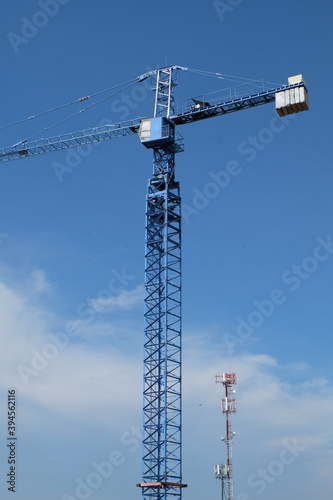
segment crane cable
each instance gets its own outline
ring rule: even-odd
[[[15,121],[6,125],[0,126],[0,130],[2,130],[25,122],[39,117],[64,108],[84,101],[115,89],[131,83],[136,83],[141,80],[137,78],[128,81],[109,88],[103,90],[90,95],[79,98],[64,104],[29,117]],[[247,79],[247,78],[228,75],[220,73],[209,72],[204,70],[199,70],[195,69],[187,68],[187,71],[198,74],[203,76],[207,76],[214,77],[220,79],[226,79],[232,81],[236,83],[242,83],[238,80],[242,80],[245,82],[262,82],[262,80]]]
[[[230,75],[219,73],[209,72],[207,71],[188,68],[188,71],[199,74],[199,75],[206,76],[214,77],[218,79],[223,79],[231,81],[235,83],[243,84],[248,83],[253,83],[262,84],[264,80],[260,79],[254,79],[236,76],[234,75]],[[267,83],[279,86],[282,84],[278,84],[271,82],[265,82]]]
[[[130,80],[121,84],[103,90],[90,95],[79,98],[75,100],[45,111],[11,123],[0,127],[0,131],[1,130],[11,127],[24,122],[47,114],[64,108],[69,106],[86,100],[99,95],[110,91],[128,84],[135,82],[137,82],[137,78],[134,79]]]
[[[17,143],[14,147],[24,144],[42,133],[47,131],[67,121],[101,103],[123,91],[133,86],[138,82],[136,78],[135,81],[131,81],[132,83],[123,88],[120,89],[116,92],[96,102],[85,108],[80,110],[73,114],[57,122],[50,126],[43,129],[29,137]],[[100,93],[105,92],[107,91],[102,91],[98,93],[93,95],[102,94]]]
[[[195,73],[200,74],[203,76],[209,76],[214,77],[218,79],[225,79],[236,82],[240,83],[239,80],[247,82],[261,82],[261,80],[235,76],[236,75],[230,75],[219,73],[215,73],[202,70],[190,69],[189,67],[188,71]]]

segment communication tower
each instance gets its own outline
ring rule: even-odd
[[[236,400],[234,396],[236,391],[232,388],[236,383],[236,374],[223,373],[222,375],[216,375],[216,383],[220,383],[223,384],[225,392],[225,397],[221,399],[221,404],[222,412],[226,417],[226,436],[221,438],[226,444],[227,450],[227,460],[226,465],[217,465],[214,469],[216,477],[222,481],[222,500],[224,500],[224,483],[226,478],[227,484],[227,493],[228,495],[227,500],[233,500],[233,471],[232,448],[232,440],[235,434],[232,430],[232,426],[231,415],[236,412]]]

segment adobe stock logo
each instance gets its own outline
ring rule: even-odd
[[[92,461],[90,471],[84,478],[80,477],[75,477],[75,484],[73,494],[65,493],[61,495],[61,500],[87,500],[93,495],[94,499],[98,497],[93,494],[97,491],[100,490],[105,481],[112,480],[112,476],[125,464],[128,459],[130,454],[137,452],[140,448],[142,436],[140,427],[131,426],[129,430],[124,432],[120,438],[121,449],[112,450],[101,462]]]
[[[311,254],[306,256],[299,264],[294,264],[282,273],[279,288],[273,288],[266,298],[252,301],[254,308],[244,316],[236,317],[237,325],[233,332],[224,332],[223,338],[230,353],[234,353],[235,347],[243,346],[258,328],[259,328],[274,314],[278,307],[285,303],[290,296],[290,292],[295,292],[301,287],[303,283],[308,281],[313,274],[319,269],[321,265],[333,255],[333,240],[330,234],[326,238],[316,237],[316,245]]]
[[[25,16],[21,18],[22,24],[20,34],[8,32],[7,37],[15,53],[18,54],[21,44],[25,45],[38,34],[40,29],[45,27],[48,23],[50,19],[55,17],[58,13],[61,5],[67,5],[71,0],[39,0],[38,4],[41,10],[36,11],[30,19]]]
[[[64,326],[64,330],[56,333],[47,333],[48,341],[38,350],[35,348],[31,349],[31,358],[28,364],[21,364],[17,365],[17,371],[21,379],[26,387],[29,383],[31,377],[36,377],[48,367],[58,357],[61,352],[65,351],[73,339],[81,334],[81,328],[92,323],[95,319],[97,313],[101,312],[107,301],[114,298],[121,293],[135,277],[127,275],[125,268],[120,271],[112,270],[112,276],[106,287],[98,291],[96,300],[88,298],[77,306],[76,313],[78,317],[76,321],[68,321]]]
[[[255,472],[250,475],[247,482],[250,487],[256,490],[250,494],[244,491],[239,493],[234,500],[250,500],[257,497],[266,491],[270,484],[274,483],[278,478],[282,479],[283,474],[288,467],[295,462],[306,449],[304,446],[300,446],[295,438],[290,441],[286,440],[282,441],[283,447],[277,457],[269,462],[266,467],[261,467]],[[251,495],[255,492],[255,496]]]
[[[214,8],[219,18],[222,22],[225,20],[225,16],[229,13],[234,11],[236,7],[243,3],[244,0],[228,0],[224,1],[218,0],[214,0],[213,5]]]

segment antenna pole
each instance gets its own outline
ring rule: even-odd
[[[222,412],[226,417],[226,437],[221,438],[225,441],[227,448],[227,465],[225,466],[221,465],[215,466],[215,476],[222,481],[222,500],[223,500],[223,487],[224,479],[227,478],[228,494],[228,500],[233,500],[233,486],[234,482],[233,477],[232,443],[232,440],[235,434],[232,430],[231,414],[236,412],[236,400],[234,396],[236,391],[231,388],[236,382],[236,374],[223,373],[222,375],[216,375],[216,383],[220,383],[223,384],[225,391],[225,397],[221,399]]]

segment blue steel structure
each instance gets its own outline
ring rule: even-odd
[[[186,485],[182,482],[181,365],[182,348],[181,343],[181,202],[179,185],[175,177],[175,155],[183,150],[183,141],[176,131],[177,126],[273,102],[277,93],[306,86],[303,82],[296,83],[212,105],[193,99],[194,105],[184,107],[175,113],[173,91],[176,81],[177,70],[187,70],[176,65],[147,73],[137,78],[141,81],[153,76],[156,80],[154,117],[123,122],[35,141],[22,141],[14,146],[0,149],[0,162],[6,161],[93,143],[138,133],[142,144],[153,150],[153,174],[148,184],[146,219],[146,231],[145,274],[146,278],[143,409],[143,462],[142,481],[137,486],[141,487],[143,500],[181,500],[182,490]]]
[[[129,121],[125,121],[113,124],[96,127],[43,139],[31,141],[22,141],[11,147],[0,148],[0,162],[4,162],[12,160],[65,149],[103,141],[106,140],[139,133],[142,120],[140,117]],[[191,110],[186,106],[175,114],[171,115],[168,120],[169,125],[181,125],[250,108],[265,104],[274,102],[276,94],[282,92],[300,87],[304,87],[304,83],[300,82],[295,84],[283,86],[262,92],[235,99],[227,100],[211,106],[203,106],[198,108],[194,105]],[[155,71],[144,75],[139,81],[154,75]],[[159,110],[166,109],[161,107]]]
[[[147,124],[147,133],[142,139],[147,148],[153,148],[153,175],[148,184],[146,222],[146,275],[144,366],[143,410],[143,451],[142,494],[144,500],[153,499],[160,500],[170,498],[181,499],[182,478],[181,441],[181,202],[179,184],[175,178],[175,154],[183,150],[181,138],[175,135],[175,126],[168,121],[174,111],[173,90],[175,83],[175,68],[160,69],[157,74],[154,119],[142,121],[142,130]]]

